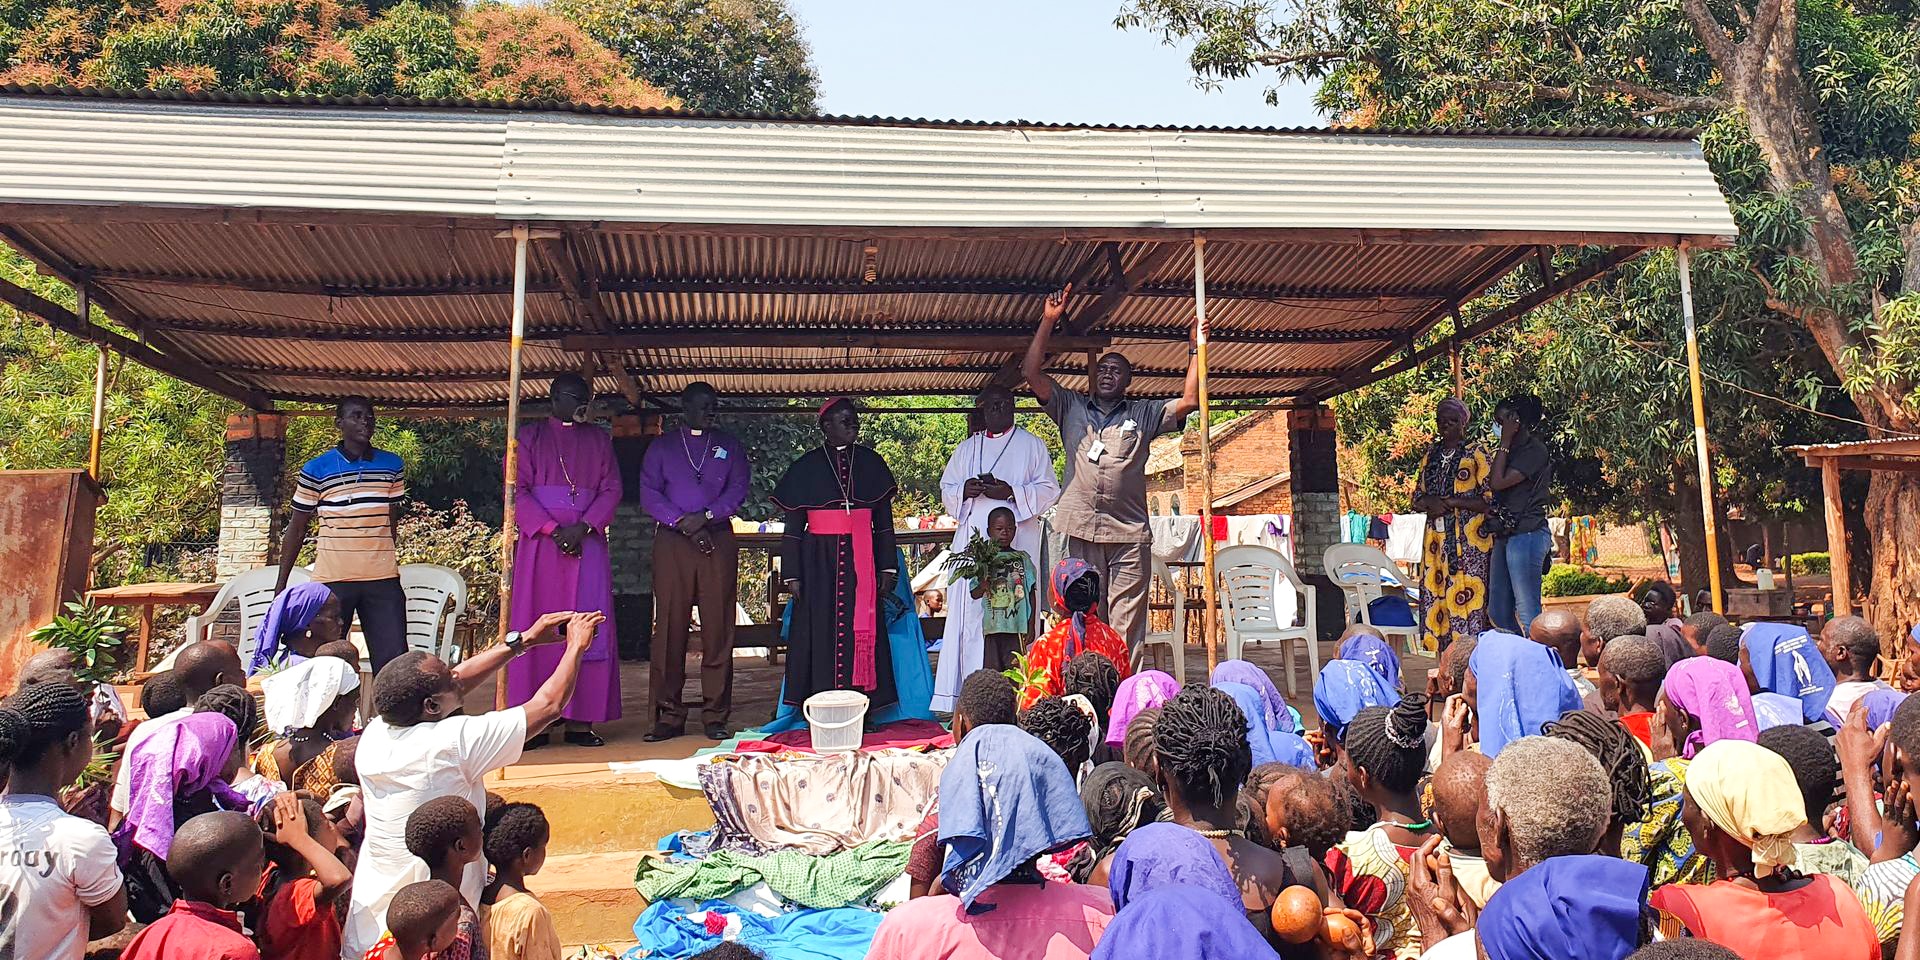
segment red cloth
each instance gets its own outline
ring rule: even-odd
[[[1764,893],[1732,881],[1719,881],[1709,885],[1671,884],[1652,891],[1650,906],[1680,921],[1695,938],[1716,942],[1742,957],[1817,958],[1824,960],[1876,960],[1881,954],[1876,930],[1853,890],[1835,877],[1816,873],[1801,887],[1782,893]]]
[[[1065,659],[1064,652],[1072,627],[1070,620],[1062,619],[1028,650],[1027,663],[1029,670],[1042,674],[1041,681],[1023,691],[1021,709],[1026,709],[1041,699],[1065,694],[1062,676]],[[1113,628],[1105,624],[1096,614],[1090,612],[1084,616],[1086,628],[1085,648],[1107,657],[1113,662],[1122,680],[1131,675],[1131,661],[1125,641]]]
[[[1651,749],[1651,723],[1655,714],[1651,712],[1640,712],[1621,715],[1616,719],[1626,729],[1642,744]]]
[[[122,953],[122,960],[262,960],[258,949],[243,933],[238,915],[206,903],[181,899],[174,902],[169,913],[137,934]]]
[[[317,897],[323,887],[315,878],[303,877],[280,886],[268,903],[260,936],[260,948],[264,960],[336,960],[342,952],[342,926],[336,911],[330,906],[318,904]]]
[[[888,724],[873,732],[864,735],[861,745],[862,750],[921,747],[943,748],[953,746],[951,734],[939,724],[931,720],[907,719]],[[739,753],[767,753],[787,751],[812,752],[810,730],[803,728],[773,734],[762,740],[741,741],[734,750]]]
[[[1214,541],[1225,541],[1228,537],[1227,515],[1216,514],[1211,516],[1211,536]]]
[[[865,507],[837,511],[828,509],[810,510],[807,516],[808,532],[820,535],[851,535],[855,580],[854,607],[852,625],[854,640],[853,684],[863,690],[873,690],[878,686],[875,659],[877,636],[878,575],[874,565],[872,511]]]

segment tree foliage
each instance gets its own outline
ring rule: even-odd
[[[718,112],[813,113],[819,84],[798,26],[783,0],[549,0],[549,9],[580,26],[595,39],[623,57],[637,75],[658,86],[693,110]]]

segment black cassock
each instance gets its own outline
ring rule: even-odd
[[[869,697],[871,710],[897,702],[879,574],[898,565],[891,504],[897,485],[885,461],[872,449],[857,444],[835,450],[816,448],[796,459],[777,484],[770,499],[786,514],[780,553],[783,578],[800,580],[800,597],[792,603],[783,702],[798,705],[815,693],[830,690],[859,690]],[[874,580],[862,590],[858,534],[870,539],[868,559]],[[875,633],[863,644],[858,626],[872,625]],[[867,522],[860,522],[860,511],[868,512]],[[852,525],[863,529],[844,533]]]

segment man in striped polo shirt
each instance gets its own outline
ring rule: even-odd
[[[319,518],[312,578],[327,585],[340,601],[342,628],[350,628],[357,615],[374,673],[406,650],[404,598],[395,551],[395,533],[405,492],[404,463],[397,454],[372,447],[375,418],[371,400],[355,396],[337,402],[335,423],[340,438],[336,446],[307,462],[301,469],[293,499],[291,520],[283,545],[275,594],[283,590],[315,516]]]

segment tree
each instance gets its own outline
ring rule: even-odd
[[[593,38],[619,54],[640,78],[660,87],[695,111],[746,113],[805,114],[815,112],[818,82],[800,29],[783,0],[550,0],[549,9],[582,27]]]
[[[1202,81],[1271,70],[1277,81],[1318,80],[1320,108],[1348,122],[1367,124],[1585,125],[1704,124],[1709,155],[1743,230],[1735,248],[1696,257],[1698,288],[1717,305],[1706,324],[1745,324],[1769,314],[1798,324],[1875,435],[1914,433],[1920,421],[1920,242],[1915,225],[1920,199],[1920,10],[1907,0],[1600,0],[1579,4],[1437,0],[1407,4],[1329,0],[1131,0],[1118,21],[1195,42],[1192,63]],[[1920,476],[1877,472],[1870,480],[1864,518],[1874,537],[1868,612],[1887,639],[1920,618],[1920,542],[1901,534],[1920,528]]]

